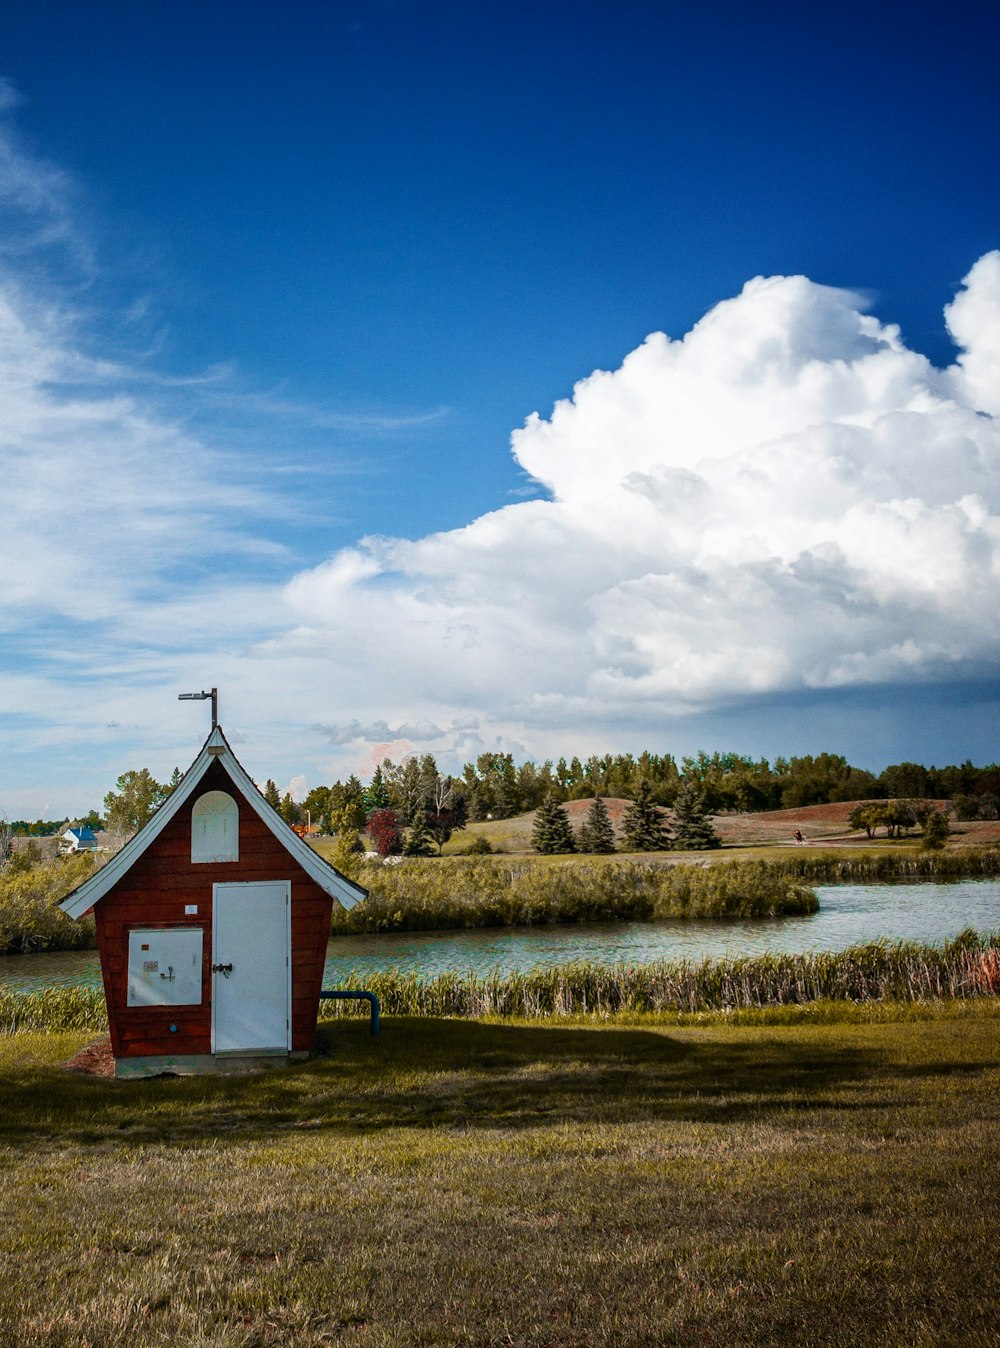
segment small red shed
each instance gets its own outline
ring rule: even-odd
[[[93,909],[117,1077],[222,1071],[250,1060],[304,1055],[313,1047],[333,900],[350,909],[367,893],[337,871],[308,846],[267,802],[237,760],[220,727],[215,727],[191,767],[151,820],[104,866],[59,905],[74,919]]]

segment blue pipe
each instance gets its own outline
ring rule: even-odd
[[[346,1000],[351,999],[367,1001],[370,1005],[371,1013],[371,1035],[378,1036],[380,1029],[380,1005],[376,994],[370,991],[342,990],[320,990],[320,1000]]]

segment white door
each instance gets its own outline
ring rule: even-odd
[[[213,890],[212,1019],[213,1033],[212,1046],[215,1053],[286,1050],[291,1048],[290,893],[289,881],[214,884]]]

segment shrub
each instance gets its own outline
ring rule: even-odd
[[[331,864],[343,875],[352,880],[357,879],[362,859],[362,849],[357,829],[344,826],[339,829],[330,858]]]
[[[87,878],[93,869],[93,856],[87,852],[36,864],[26,869],[7,867],[0,873],[0,954],[15,954],[46,950],[93,948],[96,942],[93,917],[73,920],[55,905]]]
[[[493,855],[495,850],[489,839],[484,835],[476,835],[469,842],[460,855],[469,856]]]
[[[951,832],[947,814],[943,811],[933,808],[924,815],[922,822],[923,833],[920,845],[926,850],[938,850],[944,847],[945,842]]]

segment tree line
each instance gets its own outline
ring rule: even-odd
[[[829,753],[768,759],[719,752],[680,758],[649,752],[516,763],[511,753],[484,752],[458,774],[441,773],[432,754],[408,755],[397,763],[386,757],[366,785],[357,775],[312,789],[301,803],[268,779],[264,795],[290,824],[311,824],[326,833],[364,829],[376,810],[393,810],[400,828],[410,830],[419,824],[425,841],[438,847],[467,822],[509,818],[539,808],[548,798],[557,803],[598,797],[636,800],[642,782],[648,783],[652,804],[674,808],[684,784],[696,784],[706,813],[753,812],[848,801],[949,800],[959,820],[1000,818],[1000,765],[974,766],[970,761],[941,768],[906,762],[890,765],[877,774],[852,766],[843,756]],[[125,772],[105,797],[103,813],[93,809],[78,822],[126,835],[140,827],[182,778],[177,768],[167,782],[159,783],[147,769]],[[18,820],[9,824],[12,834],[45,837],[62,829],[68,821]]]
[[[695,783],[709,813],[752,812],[858,800],[950,800],[959,818],[1000,818],[1000,765],[974,766],[971,762],[940,768],[905,762],[888,766],[878,774],[852,766],[843,756],[829,753],[777,759],[755,759],[731,753],[702,753],[676,760],[672,754],[627,754],[516,763],[511,753],[485,752],[456,775],[440,774],[433,754],[411,755],[398,762],[385,758],[366,787],[357,776],[312,790],[301,805],[279,797],[280,808],[298,823],[308,809],[312,822],[332,823],[347,808],[353,811],[353,822],[376,807],[392,807],[408,827],[417,814],[460,808],[469,822],[508,818],[537,809],[549,797],[560,803],[594,797],[636,799],[642,781],[648,782],[652,803],[673,808],[684,785]]]

